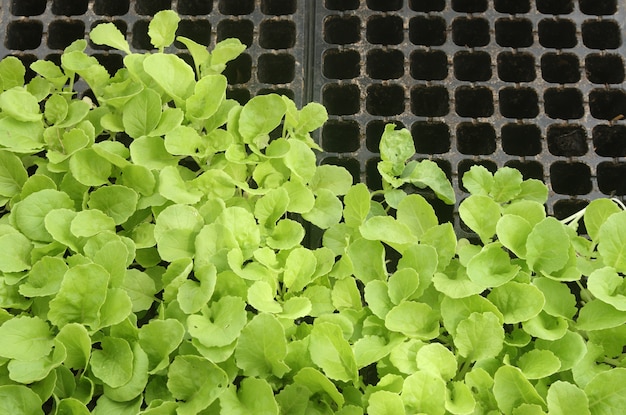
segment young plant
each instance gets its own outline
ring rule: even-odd
[[[447,204],[456,197],[444,173],[432,161],[412,161],[415,151],[410,133],[387,125],[381,140],[379,169],[384,189],[373,194],[340,166],[317,165],[311,133],[326,121],[325,108],[312,102],[299,110],[291,100],[274,94],[254,97],[245,106],[226,98],[225,65],[245,49],[236,39],[218,43],[212,51],[186,38],[176,38],[188,47],[194,66],[165,51],[175,40],[178,18],[171,10],[156,14],[148,27],[155,53],[135,54],[113,24],[98,25],[91,33],[91,41],[125,51],[124,67],[112,76],[85,52],[85,41],[76,41],[63,52],[60,66],[41,60],[30,66],[38,75],[24,86],[25,69],[15,57],[0,61],[0,202],[4,207],[0,232],[0,412],[15,414],[339,414],[343,415],[452,414],[619,414],[626,405],[624,357],[626,306],[623,287],[626,215],[612,200],[597,200],[565,224],[545,215],[546,187],[536,180],[524,180],[516,170],[504,168],[494,174],[476,166],[462,178],[470,194],[459,206],[459,217],[478,236],[475,242],[457,238],[452,223],[440,223],[421,189],[429,188]],[[78,77],[88,84],[91,92],[78,99],[73,86]],[[322,229],[321,244],[308,243],[312,229]],[[583,219],[588,237],[579,236],[574,227]]]

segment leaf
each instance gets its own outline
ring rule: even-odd
[[[421,189],[425,188],[429,188],[434,191],[437,197],[445,203],[449,205],[454,204],[456,200],[455,192],[451,184],[443,170],[434,162],[426,159],[418,162],[416,161],[410,162],[402,174],[403,180],[412,184]]]
[[[562,269],[568,263],[570,243],[564,243],[564,241],[569,241],[569,237],[562,224],[556,219],[552,217],[548,217],[537,224],[529,235],[526,244],[527,257],[526,258],[529,267],[534,271],[540,270],[548,274]]]
[[[65,347],[67,355],[64,361],[64,365],[72,369],[85,369],[90,358],[91,354],[91,338],[87,330],[83,325],[76,323],[71,323],[62,327],[56,337]]]
[[[131,159],[135,164],[146,168],[159,170],[167,166],[177,166],[178,160],[168,152],[165,146],[164,141],[161,137],[144,136],[134,140],[129,147]]]
[[[618,272],[626,272],[626,211],[611,215],[601,226],[598,232],[598,250],[604,261],[605,265],[613,267]]]
[[[227,78],[222,75],[205,75],[196,83],[193,94],[186,101],[186,116],[193,120],[206,120],[215,114],[226,97]]]
[[[148,368],[151,372],[160,370],[169,365],[169,355],[178,348],[183,339],[185,332],[185,328],[179,321],[172,319],[166,319],[164,320],[153,320],[140,328],[138,332],[139,344],[143,350],[147,355],[149,362]]]
[[[527,352],[520,356],[518,360],[517,365],[527,379],[540,379],[551,375],[559,371],[561,364],[560,360],[550,350],[539,350],[535,349]]]
[[[498,221],[496,227],[496,232],[498,239],[505,247],[513,252],[518,258],[526,258],[526,245],[528,237],[533,228],[529,222],[521,216],[510,214],[504,214]]]
[[[119,185],[112,185],[99,188],[90,193],[89,199],[87,202],[88,207],[92,209],[97,209],[103,212],[114,220],[116,225],[122,224],[128,220],[136,210],[138,199],[137,193],[133,190],[127,187]]]
[[[177,56],[172,54],[162,54],[158,53],[149,55],[143,60],[143,70],[180,106],[192,94],[195,82],[195,75],[192,68],[183,60]]]
[[[20,158],[8,151],[0,150],[0,196],[12,197],[20,193],[24,184],[28,180],[28,175]]]
[[[107,384],[104,385],[104,396],[120,402],[129,402],[138,397],[141,401],[142,397],[141,395],[146,388],[149,376],[148,371],[148,356],[142,349],[139,344],[135,343],[132,346],[133,357],[132,366],[132,375],[128,382],[119,387],[113,387]]]
[[[0,109],[3,113],[16,120],[25,122],[40,121],[42,117],[37,99],[25,89],[21,86],[17,86],[0,93]]]
[[[514,278],[520,270],[520,266],[512,265],[508,255],[501,247],[500,243],[491,243],[483,247],[480,252],[470,259],[467,265],[467,274],[471,281],[484,287],[497,287],[502,285]]]
[[[381,242],[377,241],[372,241],[362,238],[360,238],[350,244],[347,254],[354,266],[354,276],[362,282],[366,284],[374,280],[381,280],[386,279],[387,273],[385,263],[385,251]]]
[[[341,201],[329,190],[325,189],[320,189],[318,192],[313,209],[301,215],[306,220],[323,229],[327,229],[341,220],[343,208]]]
[[[452,379],[457,373],[457,361],[455,355],[448,349],[440,343],[429,343],[420,348],[417,352],[416,359],[417,369],[434,374],[441,377],[443,380],[448,381]]]
[[[394,304],[398,305],[404,300],[408,299],[416,292],[419,285],[419,274],[415,269],[409,268],[404,268],[397,271],[389,277],[388,284],[388,291],[389,297]]]
[[[367,413],[370,415],[405,415],[406,413],[402,398],[396,393],[384,390],[379,390],[371,394],[368,401]]]
[[[31,253],[33,249],[33,245],[29,239],[21,233],[16,232],[14,233],[10,233],[0,236],[0,271],[8,273],[13,272],[18,272],[27,270],[31,268]]]
[[[245,304],[240,297],[226,296],[211,304],[210,311],[202,315],[193,314],[187,317],[187,329],[192,337],[196,339],[203,345],[207,347],[219,347],[229,345],[238,338],[242,334],[242,330],[246,324],[247,320],[245,309]]]
[[[575,413],[582,415],[590,415],[589,406],[589,400],[584,391],[580,389],[575,385],[571,383],[563,381],[556,381],[550,385],[546,398],[549,415],[569,415]]]
[[[122,116],[122,122],[124,127],[124,131],[132,138],[137,138],[149,135],[157,126],[161,117],[161,109],[162,105],[161,98],[158,93],[151,89],[146,88],[131,98],[125,106]]]
[[[585,304],[579,311],[579,314],[576,323],[576,327],[580,330],[588,331],[599,330],[621,326],[626,322],[626,311],[621,311],[603,301],[597,299],[593,299]]]
[[[236,366],[243,370],[244,375],[249,376],[253,376],[264,377],[272,374],[280,378],[290,369],[284,362],[287,351],[285,333],[282,325],[276,318],[268,314],[259,314],[251,319],[241,332],[237,344],[235,351]]]
[[[282,307],[275,299],[276,292],[269,283],[262,281],[257,281],[252,284],[248,290],[247,300],[250,305],[260,312],[273,313],[279,313],[282,311]]]
[[[413,143],[413,139],[409,131],[405,129],[396,130],[396,126],[393,124],[386,124],[380,142],[380,152],[382,161],[390,161],[393,165],[402,165],[411,157],[415,154],[415,148]]]
[[[401,303],[390,310],[385,317],[385,327],[392,331],[402,333],[412,338],[423,340],[429,340],[433,339],[439,335],[439,322],[437,317],[430,306],[426,304],[410,301]]]
[[[343,195],[348,192],[352,185],[353,179],[351,174],[344,167],[332,165],[320,165],[317,168],[314,176],[309,184],[310,187],[316,194],[319,189],[326,189],[332,192],[336,196]]]
[[[305,231],[301,224],[290,219],[281,219],[276,225],[271,234],[266,239],[267,246],[273,249],[286,250],[291,249],[300,244],[305,236]]]
[[[399,204],[397,211],[397,221],[404,224],[410,229],[411,234],[419,239],[426,231],[438,225],[438,219],[433,208],[420,194],[407,195]]]
[[[86,186],[101,186],[109,183],[109,178],[112,172],[112,164],[101,156],[92,148],[82,148],[70,157],[70,170],[73,176],[82,184]]]
[[[579,363],[583,358],[587,352],[588,342],[587,344],[580,334],[579,334],[569,330],[560,338],[555,340],[543,339],[537,339],[535,343],[537,349],[548,350],[555,354],[561,362],[560,371],[564,371],[569,370]]]
[[[505,203],[515,198],[521,191],[521,186],[523,179],[522,174],[516,169],[508,167],[502,167],[495,172],[493,176],[493,184],[489,193],[496,203]]]
[[[254,214],[261,225],[269,228],[274,227],[277,221],[286,213],[289,202],[288,192],[283,188],[276,189],[272,189],[260,198],[257,201],[254,208]]]
[[[543,294],[546,301],[543,308],[544,311],[549,314],[556,317],[562,317],[568,319],[572,319],[577,312],[576,299],[567,284],[562,282],[553,280],[548,278],[534,278],[533,283]]]
[[[477,233],[483,243],[488,243],[496,232],[496,227],[501,215],[501,210],[499,205],[492,199],[486,196],[476,195],[471,195],[460,203],[459,208],[459,215],[465,224],[472,230]]]
[[[626,296],[625,294],[626,284],[623,277],[619,275],[614,268],[608,267],[604,267],[594,271],[589,275],[587,285],[590,292],[598,299],[606,303],[611,305],[620,311],[626,311]]]
[[[343,214],[345,223],[351,227],[358,227],[363,223],[370,211],[370,193],[366,185],[362,183],[360,183],[351,187],[346,194],[344,198],[344,210]]]
[[[199,356],[187,355],[178,355],[174,359],[168,371],[167,378],[167,387],[172,394],[174,398],[180,401],[176,413],[182,415],[193,415],[205,409],[221,395],[226,389],[229,382],[226,372],[214,363]]]
[[[316,365],[321,368],[326,375],[332,379],[346,382],[355,381],[358,376],[357,367],[354,354],[348,342],[343,338],[343,334],[341,329],[337,324],[321,322],[314,325],[309,338],[311,358]]]
[[[459,322],[456,328],[456,335],[454,338],[454,343],[460,355],[472,361],[476,361],[489,358],[495,357],[499,354],[503,347],[504,335],[504,331],[497,316],[490,311],[481,313],[474,312],[466,319]]]
[[[539,289],[531,285],[511,281],[492,289],[486,298],[490,301],[500,310],[504,318],[504,323],[509,324],[514,324],[531,319],[540,313],[546,301],[544,296]]]
[[[90,237],[95,235],[98,233],[106,231],[115,232],[115,223],[113,219],[99,210],[93,209],[78,212],[73,219],[70,226],[70,230],[75,237]]]
[[[446,405],[445,403],[446,410],[456,415],[467,414],[472,414],[476,405],[476,400],[475,400],[471,390],[464,382],[456,381],[451,383],[452,388],[448,387],[448,392],[446,398]]]
[[[153,45],[161,51],[166,47],[170,46],[174,42],[176,30],[177,29],[180,18],[173,10],[161,10],[155,14],[148,27],[148,34],[151,40],[152,45]]]
[[[334,403],[339,407],[343,406],[345,400],[342,394],[338,390],[336,385],[316,369],[311,367],[303,367],[294,377],[295,384],[303,387],[312,394],[326,395],[331,398]]]
[[[244,378],[236,391],[234,386],[230,386],[220,397],[220,406],[221,410],[233,415],[246,415],[250,414],[267,415],[279,415],[279,407],[274,397],[274,393],[269,383],[265,379],[249,378]]]
[[[526,332],[532,336],[547,340],[557,340],[564,336],[567,332],[568,324],[567,320],[561,317],[554,317],[548,314],[544,310],[536,316],[524,322],[523,323],[523,327]]]
[[[24,361],[33,361],[48,355],[52,348],[53,344],[53,337],[50,328],[46,322],[37,317],[21,316],[23,317],[15,317],[3,323],[0,327],[0,356],[11,359],[16,359]]]
[[[0,388],[0,412],[8,414],[43,415],[44,413],[41,407],[42,403],[41,399],[29,387],[22,385],[2,385]]]
[[[524,377],[520,369],[510,366],[500,366],[495,374],[494,379],[493,393],[499,408],[505,414],[511,413],[513,409],[523,404],[536,404],[545,407],[545,402],[537,392],[530,382]]]
[[[131,53],[129,45],[120,31],[113,23],[100,23],[89,32],[89,37],[92,42],[99,45],[106,45],[125,52],[125,53],[129,54]]]
[[[74,203],[66,193],[51,189],[44,189],[29,195],[14,205],[11,214],[15,227],[30,239],[35,241],[52,242],[52,238],[50,234],[44,226],[44,219],[47,214],[54,209],[67,208],[69,209],[74,207]]]
[[[425,413],[435,415],[445,415],[446,387],[444,380],[430,372],[418,371],[406,377],[402,390],[401,396],[405,406],[413,413]]]
[[[158,190],[161,195],[167,199],[171,200],[176,203],[182,205],[190,205],[198,203],[203,196],[201,192],[194,189],[190,189],[186,182],[181,175],[180,167],[170,166],[166,166],[159,172]]]
[[[239,118],[239,132],[246,143],[252,143],[256,137],[268,134],[281,123],[286,111],[286,107],[281,97],[275,94],[256,96],[246,103],[241,111]]]
[[[7,90],[16,87],[20,87],[24,85],[25,67],[19,59],[13,56],[7,56],[0,61],[0,77],[2,90]]]
[[[488,196],[491,192],[494,185],[494,181],[493,174],[483,166],[479,165],[474,165],[463,175],[462,180],[463,186],[473,195],[477,195]]]
[[[597,199],[594,200],[586,206],[583,219],[587,232],[592,240],[597,241],[599,237],[600,229],[607,219],[613,215],[620,212],[620,210],[617,204],[611,200],[607,199]]]
[[[118,387],[123,385],[131,379],[133,368],[133,353],[131,347],[128,342],[124,339],[106,336],[101,340],[100,345],[101,349],[97,349],[93,350],[90,362],[91,370],[95,376],[107,385],[111,387]]]
[[[590,413],[594,415],[619,415],[626,404],[626,369],[622,368],[615,368],[599,374],[592,378],[590,382],[584,387],[584,391],[588,397]]]
[[[391,245],[403,245],[417,243],[417,239],[411,232],[409,227],[389,216],[374,216],[365,221],[359,228],[359,230],[363,238],[374,241],[381,241]]]

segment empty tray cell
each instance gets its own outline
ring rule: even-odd
[[[510,160],[505,163],[505,166],[517,169],[521,173],[524,180],[531,179],[535,179],[539,180],[544,181],[544,171],[542,163],[535,161]]]
[[[388,124],[394,124],[397,129],[405,128],[404,124],[400,122],[394,121],[377,120],[373,120],[368,122],[366,128],[366,145],[367,149],[373,153],[378,153],[379,151],[380,141],[384,131],[385,126]]]
[[[411,53],[410,58],[410,74],[414,79],[431,81],[432,80],[442,80],[446,78],[448,74],[447,62],[447,56],[445,52],[438,50],[425,51],[421,50],[418,50]]]
[[[388,15],[384,16],[373,16],[367,21],[366,34],[367,41],[373,44],[386,45],[396,45],[401,43],[404,39],[403,20],[400,16],[392,15]]]
[[[245,88],[229,88],[226,92],[226,98],[236,100],[239,104],[244,105],[251,99],[251,95],[249,90]]]
[[[83,14],[87,11],[88,5],[88,0],[53,0],[52,3],[51,10],[54,15],[74,16],[78,16]]]
[[[179,25],[175,35],[182,36],[190,39],[202,45],[209,46],[211,41],[211,23],[207,20],[192,20],[184,19],[179,22]],[[175,46],[180,49],[187,48],[181,43],[176,40]]]
[[[538,24],[538,29],[539,43],[543,46],[549,48],[561,49],[566,48],[572,48],[577,45],[576,28],[576,24],[572,21],[564,19],[543,19]]]
[[[490,29],[488,20],[481,18],[476,18],[460,17],[453,20],[452,25],[452,38],[454,43],[459,46],[472,47],[479,47],[486,46],[490,41]]]
[[[123,60],[123,56],[119,54],[94,54],[93,56],[97,59],[99,63],[107,69],[108,73],[112,76],[120,69],[124,66]]]
[[[626,92],[621,89],[595,89],[589,92],[589,107],[591,115],[596,119],[611,120],[626,117]]]
[[[506,154],[523,157],[526,156],[533,156],[542,152],[542,138],[540,128],[534,124],[528,124],[510,123],[504,125],[501,130],[501,136],[502,148]]]
[[[505,117],[517,119],[530,118],[536,117],[539,113],[538,98],[536,91],[532,88],[520,87],[521,88],[509,87],[499,90],[499,100],[500,114]]]
[[[323,75],[327,78],[332,79],[350,79],[358,77],[360,73],[360,55],[358,51],[354,50],[329,49],[324,52],[322,60]]]
[[[329,84],[324,87],[322,93],[322,102],[329,114],[341,116],[342,115],[350,115],[358,113],[360,109],[360,91],[357,85],[351,84],[345,84],[341,85],[335,84]]]
[[[586,208],[589,203],[588,201],[580,199],[562,199],[556,201],[553,206],[553,212],[555,219],[562,220],[569,217],[574,214],[579,212],[585,208]],[[577,230],[578,234],[586,234],[587,231],[585,225],[584,220],[579,220]]]
[[[589,48],[602,50],[609,49],[615,49],[621,46],[621,33],[620,28],[617,22],[613,20],[590,20],[584,22],[582,25],[582,36],[583,44]]]
[[[445,6],[445,0],[409,0],[409,8],[414,11],[421,12],[436,12],[444,10]]]
[[[279,95],[284,96],[293,100],[295,95],[292,89],[286,88],[263,88],[258,91],[257,95],[264,95],[275,94]],[[278,128],[277,126],[277,137],[271,137],[273,138],[277,138],[281,136],[282,132],[282,127]]]
[[[570,53],[547,53],[542,55],[540,65],[543,79],[548,82],[561,84],[570,83],[575,83],[579,81],[581,77],[581,73],[579,65],[579,60],[577,55]]]
[[[295,59],[293,55],[285,53],[278,54],[263,54],[258,57],[258,80],[263,83],[280,84],[290,83],[295,77]]]
[[[572,12],[574,8],[574,2],[571,0],[536,0],[536,6],[538,11],[543,14],[551,14],[553,15],[568,14]]]
[[[601,84],[615,84],[624,82],[625,78],[624,63],[622,57],[617,54],[604,54],[594,53],[586,56],[585,59],[585,71],[587,79],[592,83]]]
[[[18,50],[31,50],[36,49],[40,46],[43,32],[43,26],[42,22],[34,20],[22,20],[18,21],[10,21],[7,27],[6,32],[5,46],[9,49]]]
[[[116,20],[112,21],[106,20],[98,20],[93,23],[91,27],[91,31],[92,29],[100,24],[105,23],[113,23],[124,36],[125,36],[127,29],[127,23],[123,20]],[[90,45],[93,49],[100,50],[115,50],[109,46],[105,45],[97,45],[90,41]]]
[[[243,19],[241,20],[234,20],[227,19],[223,20],[220,20],[217,27],[217,42],[230,38],[237,38],[248,47],[252,45],[254,34],[254,24],[252,21]]]
[[[261,12],[266,15],[272,15],[276,16],[283,15],[289,15],[295,13],[297,8],[297,0],[261,0]]]
[[[64,49],[77,39],[83,39],[85,34],[85,26],[83,21],[77,20],[54,20],[49,24],[48,29],[47,45],[51,49]]]
[[[498,54],[497,59],[497,69],[500,80],[507,82],[530,82],[536,79],[535,63],[535,59],[533,55],[528,53],[510,52],[503,52]]]
[[[462,191],[467,192],[467,189],[463,186],[462,179],[463,175],[473,166],[477,165],[482,166],[492,173],[496,172],[498,167],[497,167],[496,163],[490,160],[482,160],[468,159],[464,159],[459,162],[457,166],[457,173],[458,177],[459,187]]]
[[[420,116],[433,117],[444,116],[449,113],[449,98],[448,89],[444,86],[431,86],[419,85],[411,88],[411,112],[416,115]]]
[[[446,21],[442,17],[436,16],[416,16],[409,20],[409,38],[412,43],[417,45],[432,46],[439,46],[445,43],[446,39]]]
[[[586,164],[581,162],[559,162],[551,163],[550,170],[550,180],[553,191],[559,194],[568,195],[582,195],[587,194],[592,190],[591,173],[590,167]]]
[[[481,81],[486,81],[490,79],[492,75],[491,61],[491,57],[489,53],[480,51],[475,52],[461,51],[454,54],[453,63],[454,75],[457,80],[472,82]]]
[[[252,13],[254,10],[255,4],[255,0],[219,0],[218,4],[218,8],[221,14],[228,15],[244,15]]]
[[[128,13],[130,4],[130,0],[118,0],[114,1],[108,0],[95,0],[93,8],[95,14],[99,15],[112,16],[119,16],[124,15]],[[181,1],[179,1],[179,13],[180,11],[180,7]]]
[[[333,165],[343,167],[352,175],[353,180],[353,184],[358,183],[360,178],[360,164],[358,160],[354,158],[346,157],[328,157],[323,159],[320,164],[325,165]]]
[[[590,15],[611,15],[617,12],[617,0],[579,0],[579,8],[582,13]]]
[[[243,53],[233,60],[228,62],[225,69],[223,73],[227,78],[229,85],[242,84],[247,82],[250,80],[252,71],[252,59],[250,55],[246,53]]]
[[[580,125],[568,124],[563,124],[561,125],[552,125],[547,128],[547,143],[550,153],[557,156],[569,157],[573,157],[585,155],[588,150],[586,129]]]
[[[493,93],[488,87],[475,87],[463,86],[455,89],[455,109],[458,116],[475,118],[482,117],[488,117],[494,114]]]
[[[597,181],[599,190],[604,194],[614,196],[621,196],[626,195],[626,163],[608,162],[601,162],[597,167]]]
[[[488,6],[488,0],[452,0],[451,4],[454,11],[468,13],[477,13],[486,11]]]
[[[12,15],[17,16],[35,16],[40,15],[44,13],[46,8],[46,0],[12,0],[10,8]]]
[[[324,5],[326,9],[331,10],[341,11],[352,10],[358,9],[360,4],[360,0],[325,0]]]
[[[622,157],[626,156],[626,126],[622,125],[596,125],[592,130],[593,146],[595,151],[599,156],[608,157]]]
[[[343,153],[356,152],[360,147],[360,128],[358,122],[351,120],[329,120],[323,126],[321,135],[322,137],[322,146],[324,150],[330,152]]]
[[[457,149],[460,153],[468,155],[487,155],[495,152],[496,146],[496,134],[492,125],[488,123],[475,123],[463,122],[458,125],[456,129]]]
[[[413,137],[417,153],[428,154],[441,154],[449,152],[451,147],[451,137],[450,130],[447,124],[442,122],[418,121],[413,124],[411,128],[411,133]]]
[[[138,20],[132,27],[132,35],[131,44],[133,48],[141,50],[149,50],[154,48],[148,35],[148,29],[149,21],[145,20]]]
[[[404,73],[404,55],[402,51],[393,49],[375,49],[368,52],[366,60],[366,72],[370,78],[383,80],[396,79],[402,77]]]
[[[396,11],[401,9],[403,5],[403,0],[367,0],[366,4],[368,8],[372,10],[385,12],[392,11]]]
[[[378,169],[378,163],[380,162],[380,158],[376,157],[377,158],[371,158],[367,160],[365,169],[366,183],[368,188],[373,191],[380,190],[382,189],[382,178]]]
[[[504,47],[519,48],[530,47],[533,43],[533,28],[532,23],[530,20],[523,18],[502,18],[495,21],[495,37],[497,44]]]
[[[261,22],[259,32],[259,43],[262,48],[269,49],[286,49],[294,47],[296,40],[296,26],[294,22],[290,20],[266,20]]]
[[[550,117],[556,119],[579,119],[584,115],[583,98],[581,91],[575,88],[547,88],[544,93],[544,105],[545,113]]]
[[[379,116],[391,116],[403,113],[405,109],[405,102],[404,89],[401,85],[393,84],[389,85],[375,84],[367,87],[366,104],[366,109],[369,114]]]
[[[184,15],[192,15],[196,16],[201,15],[206,15],[212,12],[213,0],[178,0],[178,4],[177,9],[178,13]]]
[[[343,45],[348,44],[355,43],[360,41],[360,30],[361,22],[358,16],[329,16],[324,21],[323,34],[324,32],[324,39],[327,43]]]
[[[137,14],[153,16],[155,14],[159,11],[164,10],[171,9],[171,0],[136,0],[135,5],[135,10]]]
[[[526,13],[530,11],[530,0],[494,0],[494,4],[495,10],[501,13],[516,14]]]

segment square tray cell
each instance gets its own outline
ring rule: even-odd
[[[325,151],[332,152],[347,153],[357,151],[360,146],[360,139],[361,134],[359,124],[353,120],[330,120],[324,124],[321,135],[322,139],[322,147]]]
[[[229,87],[226,92],[226,97],[229,99],[233,99],[239,103],[239,104],[244,105],[251,99],[251,95],[250,91],[246,88]]]
[[[293,55],[286,53],[281,53],[279,54],[263,54],[259,56],[257,69],[258,71],[258,78],[260,82],[275,84],[284,84],[293,81],[295,77],[295,67],[296,63]]]
[[[597,167],[597,178],[599,190],[604,194],[612,196],[621,196],[626,195],[626,163],[620,162],[602,162]]]
[[[494,6],[495,10],[501,13],[515,14],[519,14],[526,13],[530,11],[530,0],[494,0]]]
[[[255,0],[218,0],[218,8],[220,12],[225,15],[245,15],[250,14],[254,11],[255,5]]]
[[[491,57],[489,53],[481,51],[472,52],[464,51],[459,51],[454,55],[453,62],[454,75],[457,80],[472,82],[481,81],[487,81],[492,77],[491,61]]]
[[[130,0],[118,0],[114,1],[108,0],[95,0],[93,8],[95,14],[99,15],[112,16],[119,16],[127,14],[129,12],[130,4]],[[182,1],[179,1],[179,13],[180,9]]]
[[[254,35],[254,24],[251,20],[243,19],[234,20],[228,19],[224,19],[219,21],[217,28],[217,40],[218,42],[228,38],[237,38],[248,47],[252,46]]]
[[[555,53],[552,52],[542,55],[540,65],[543,79],[548,82],[562,84],[579,82],[581,75],[579,60],[577,55],[570,53]]]
[[[124,67],[123,56],[119,54],[115,53],[108,53],[104,54],[94,54],[93,56],[97,59],[99,63],[107,69],[109,75],[114,76],[116,72],[120,69]]]
[[[341,85],[337,84],[329,84],[324,87],[322,93],[322,103],[326,108],[330,115],[352,115],[358,113],[360,110],[360,91],[358,86],[353,84],[345,84]]]
[[[409,24],[409,39],[414,45],[433,46],[439,46],[444,44],[446,40],[446,35],[447,25],[445,19],[439,16],[417,16],[410,19]]]
[[[569,157],[573,157],[585,155],[588,150],[586,129],[580,125],[572,124],[565,124],[557,125],[555,124],[548,127],[547,132],[547,143],[550,153],[557,156]]]
[[[40,15],[44,13],[46,8],[46,0],[12,0],[10,7],[11,14],[14,16],[36,16]]]
[[[366,110],[369,114],[377,116],[390,116],[402,114],[405,109],[405,98],[403,86],[396,84],[382,85],[384,84],[376,84],[368,86],[367,90],[366,99]]]
[[[621,45],[621,31],[617,22],[613,20],[588,20],[583,23],[581,28],[583,44],[589,48],[594,49],[606,50],[607,49],[618,49]]]
[[[396,45],[402,43],[404,39],[403,19],[399,16],[393,15],[386,15],[384,16],[373,16],[367,21],[366,32],[366,37],[369,43],[381,45]]]
[[[366,3],[367,7],[371,10],[384,12],[395,11],[401,9],[403,5],[403,0],[367,0]]]
[[[449,98],[448,89],[444,86],[431,86],[419,85],[412,88],[410,93],[411,105],[411,112],[416,115],[420,116],[433,117],[444,116],[449,113]]]
[[[16,50],[32,50],[36,49],[40,46],[43,33],[43,24],[41,21],[33,20],[19,20],[10,22],[7,27],[6,32],[5,46],[9,49]]]
[[[360,36],[361,20],[356,16],[342,16],[335,15],[327,17],[324,21],[323,26],[324,39],[326,43],[342,45],[356,43],[360,41]]]
[[[554,119],[564,119],[566,120],[582,118],[584,114],[583,101],[583,97],[581,91],[575,88],[547,88],[544,93],[544,108],[547,115]]]
[[[523,87],[507,87],[499,90],[499,98],[500,114],[505,117],[517,119],[530,118],[535,118],[539,113],[538,97],[535,89]]]
[[[73,16],[78,16],[82,15],[87,11],[88,7],[88,0],[53,0],[52,3],[51,10],[54,15]]]
[[[622,57],[617,54],[604,54],[594,53],[586,56],[585,59],[585,71],[587,79],[592,83],[601,84],[618,84],[624,82],[625,78],[624,62]]]
[[[386,125],[391,123],[395,125],[397,129],[405,128],[404,123],[397,121],[391,121],[375,119],[367,123],[365,137],[366,135],[366,148],[373,153],[379,153],[380,141],[384,131]]]
[[[562,220],[580,211],[586,207],[590,203],[586,200],[578,199],[562,199],[556,201],[553,206],[553,212],[555,219]],[[585,225],[584,220],[578,221],[578,226],[577,231],[580,236],[587,233]]]
[[[503,52],[498,54],[497,59],[497,69],[500,80],[507,82],[530,82],[534,81],[536,77],[535,64],[535,59],[533,55],[529,53],[511,52]]]
[[[263,20],[259,27],[259,44],[262,48],[269,49],[288,49],[294,47],[296,40],[296,24],[291,20]]]
[[[358,9],[360,4],[360,0],[324,0],[324,7],[329,10],[343,11],[352,10]]]
[[[550,14],[554,15],[567,14],[571,13],[574,9],[574,4],[573,0],[536,0],[536,6],[538,11],[543,14]]]
[[[135,0],[135,10],[137,14],[142,15],[154,16],[158,11],[171,9],[171,0]]]
[[[373,49],[367,53],[366,60],[366,72],[369,77],[373,79],[384,80],[396,79],[402,77],[404,74],[404,55],[402,51],[394,49]]]
[[[617,0],[579,0],[579,8],[582,13],[590,15],[611,15],[616,13],[617,9]]]
[[[421,12],[439,12],[444,10],[445,6],[445,0],[409,0],[409,8],[414,11]]]
[[[486,117],[492,116],[494,112],[493,97],[492,90],[486,87],[479,87],[461,86],[455,90],[455,109],[457,114],[462,117],[469,117],[473,118]]]
[[[617,124],[615,125],[605,125],[601,124],[595,126],[592,131],[593,146],[595,151],[599,156],[608,157],[622,157],[626,156],[626,126]]]
[[[323,74],[326,78],[333,79],[350,79],[358,77],[360,74],[360,54],[358,51],[349,49],[329,49],[324,52],[322,59]]]
[[[457,149],[460,153],[468,155],[488,155],[494,153],[496,148],[496,135],[494,127],[488,123],[475,123],[463,122],[458,125],[456,129]]]
[[[550,180],[553,191],[559,194],[575,196],[588,194],[592,190],[591,173],[590,167],[586,164],[581,162],[565,162],[559,161],[550,165]]]
[[[430,154],[443,154],[449,152],[451,147],[451,135],[449,126],[445,123],[441,122],[423,121],[416,121],[411,127],[411,133],[413,137],[417,153]]]
[[[376,158],[371,158],[366,161],[365,171],[366,183],[367,187],[372,191],[381,190],[382,188],[382,178],[378,170],[378,164],[380,161],[380,157],[374,157]]]
[[[448,62],[446,53],[440,50],[434,50],[426,51],[422,50],[412,51],[410,58],[410,74],[414,79],[430,81],[435,80],[444,80],[448,75]]]
[[[79,20],[53,20],[48,27],[48,33],[47,44],[50,49],[64,49],[77,39],[83,39],[85,35],[85,25],[83,21]]]
[[[496,43],[501,46],[515,48],[522,48],[531,46],[533,43],[533,27],[532,23],[529,19],[521,18],[502,18],[495,21],[495,33]]]
[[[209,21],[197,19],[192,20],[186,19],[182,19],[179,24],[176,34],[177,36],[181,36],[189,38],[202,45],[210,45],[211,39],[211,25]],[[180,49],[185,49],[186,47],[180,42],[176,41],[175,46]]]
[[[227,78],[229,85],[243,84],[247,82],[251,79],[252,67],[252,59],[250,55],[246,53],[243,53],[233,60],[227,63],[223,75]]]
[[[213,6],[213,0],[178,0],[177,6],[177,10],[179,14],[186,15],[194,15],[192,16],[205,15],[211,13]]]
[[[572,48],[577,45],[576,24],[572,21],[564,19],[550,19],[542,19],[538,24],[538,29],[539,43],[546,48],[553,48],[557,49]]]
[[[488,20],[482,18],[470,17],[458,17],[453,20],[452,25],[452,38],[454,43],[459,46],[472,47],[479,47],[486,46],[490,41],[490,29]]]
[[[536,124],[528,124],[510,123],[504,125],[501,130],[501,141],[504,152],[510,155],[523,157],[526,156],[534,156],[542,152],[542,139],[541,130]]]
[[[589,108],[592,116],[597,119],[608,120],[612,120],[626,115],[626,92],[621,89],[594,89],[589,94]]]
[[[544,182],[544,169],[542,163],[535,161],[509,160],[504,165],[508,167],[514,168],[520,171],[524,180],[529,179],[535,179]]]
[[[488,6],[488,0],[452,0],[451,4],[454,11],[468,13],[478,13],[486,11]]]
[[[295,13],[297,9],[297,0],[261,0],[261,12],[266,15],[280,16],[285,15],[290,15]]]
[[[150,50],[155,48],[151,43],[150,37],[148,36],[148,32],[149,20],[138,20],[132,27],[132,31],[131,46],[136,49],[143,50]]]

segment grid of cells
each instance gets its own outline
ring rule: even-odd
[[[124,33],[133,50],[141,52],[153,50],[148,33],[148,27],[153,15],[162,10],[170,9],[177,12],[181,18],[177,34],[211,47],[221,40],[234,37],[238,38],[248,47],[242,55],[228,64],[225,73],[229,82],[228,96],[244,104],[255,95],[274,92],[289,96],[300,104],[304,103],[303,65],[304,47],[302,31],[304,27],[304,14],[302,2],[295,0],[1,0],[1,8],[6,11],[1,22],[5,34],[1,56],[12,55],[18,57],[27,66],[39,58],[59,62],[62,51],[75,40],[82,39],[89,41],[89,31],[98,24],[104,22],[112,22]],[[123,65],[122,54],[107,47],[88,42],[87,52],[95,57],[112,74]],[[176,42],[169,50],[187,60],[191,59],[182,43]],[[31,71],[27,76],[35,76]]]
[[[452,179],[460,201],[467,196],[460,177],[475,164],[482,165],[492,171],[505,165],[520,169],[524,177],[543,180],[550,187],[549,212],[564,218],[596,197],[626,194],[626,110],[624,34],[622,28],[626,6],[617,0],[443,0],[351,1],[323,0],[318,3],[316,24],[320,27],[317,66],[321,72],[316,98],[327,106],[331,118],[323,128],[321,143],[327,157],[352,165],[354,175],[374,189],[381,187],[381,180],[376,167],[380,137],[385,124],[392,122],[411,131],[419,158],[428,158],[437,162]],[[440,205],[444,218],[450,212]]]

